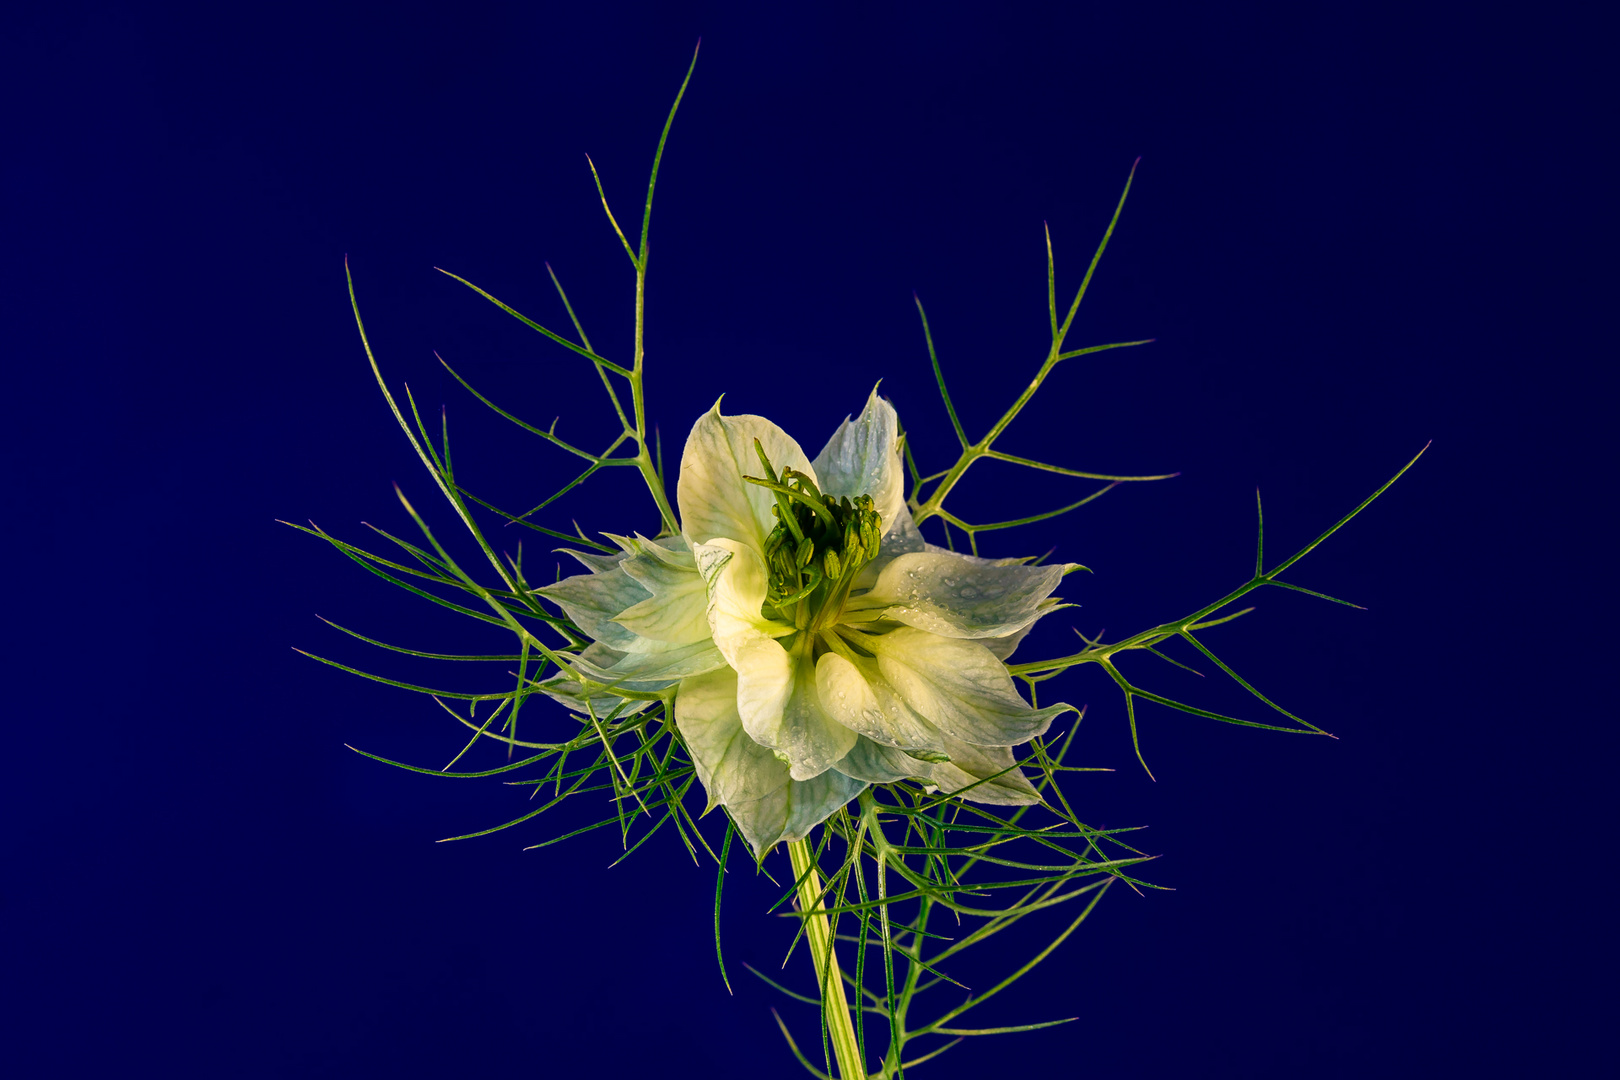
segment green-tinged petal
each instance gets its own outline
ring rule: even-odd
[[[617,615],[652,595],[642,585],[627,574],[620,565],[594,573],[575,575],[534,591],[556,603],[575,624],[590,637],[620,651],[632,651],[642,639],[629,629],[612,621]]]
[[[977,746],[1013,746],[1045,732],[1054,717],[1073,708],[1061,703],[1034,710],[1019,696],[1004,665],[986,647],[976,641],[943,637],[910,627],[903,627],[891,633],[868,637],[864,643],[877,654],[880,672],[911,708],[949,735]]]
[[[787,819],[780,838],[783,842],[804,839],[816,825],[820,824],[866,789],[866,783],[830,768],[808,780],[792,782],[788,790],[789,797]]]
[[[903,751],[920,752],[927,757],[938,757],[944,754],[942,733],[932,724],[912,710],[882,675],[876,660],[858,657],[850,659],[832,651],[821,656],[816,666],[816,683],[820,703],[825,713],[840,724],[877,743]]]
[[[697,569],[693,554],[683,547],[672,551],[639,537],[634,540],[634,552],[621,563],[622,570],[652,595],[625,610],[612,620],[644,638],[682,646],[708,640],[711,632],[706,614],[707,596],[705,584]]]
[[[884,567],[872,589],[853,605],[863,609],[884,605],[882,617],[939,635],[961,638],[1001,638],[1030,625],[1052,606],[1046,601],[1069,567],[1066,563],[1045,566],[997,565],[950,553],[921,552],[898,556]]]
[[[678,688],[675,705],[676,725],[686,745],[708,797],[708,810],[719,804],[731,807],[763,799],[786,787],[790,781],[787,768],[768,749],[754,742],[744,731],[738,709],[738,680],[735,672],[725,666],[709,673],[684,679]],[[775,830],[767,839],[773,843],[786,821],[784,796],[782,816],[776,819]]]
[[[853,747],[857,733],[829,717],[821,706],[809,635],[801,635],[787,647],[762,635],[741,654],[735,666],[739,676],[739,709],[746,732],[756,741],[773,749],[790,767],[794,780],[807,780],[824,772]]]
[[[794,779],[809,779],[827,768],[850,748],[855,734],[827,718],[816,701],[814,671],[806,646],[798,646],[792,656],[774,637],[793,633],[793,626],[765,619],[760,613],[766,593],[765,569],[758,555],[737,540],[721,539],[694,547],[698,568],[709,588],[708,615],[715,645],[739,677],[738,703],[743,725],[752,739],[772,749],[792,767]]]
[[[931,783],[946,795],[962,791],[961,797],[969,801],[997,805],[1028,805],[1042,802],[1040,795],[1020,769],[1013,767],[1015,759],[1011,747],[986,747],[976,746],[949,738],[946,744],[951,761],[932,765]]]
[[[580,715],[594,714],[599,718],[614,714],[625,716],[641,712],[655,702],[644,699],[626,699],[610,690],[599,687],[585,688],[578,680],[567,674],[559,674],[539,684],[542,691]],[[579,674],[595,682],[616,683],[618,689],[639,692],[658,692],[673,684],[671,680],[655,681],[630,681],[619,675],[609,674],[610,669],[628,655],[596,642],[572,658],[572,663]]]
[[[682,681],[676,696],[676,723],[709,799],[709,809],[722,804],[758,858],[781,840],[799,839],[866,788],[864,783],[831,769],[808,781],[792,781],[788,768],[767,749],[753,742],[744,730],[737,707],[738,679],[728,668],[711,673]]]
[[[606,665],[592,662],[593,649],[588,649],[574,661],[574,669],[589,678],[635,690],[660,690],[676,680],[710,671],[725,665],[725,659],[711,641],[705,640],[685,646],[672,646],[663,650],[622,653]]]
[[[721,416],[718,404],[696,422],[685,444],[677,487],[677,498],[684,536],[695,546],[721,537],[740,541],[756,552],[763,551],[763,540],[775,525],[771,510],[775,498],[769,490],[745,481],[744,476],[764,477],[764,469],[754,444],[757,438],[778,475],[785,466],[815,477],[807,456],[793,439],[770,421],[754,415]]]
[[[1010,635],[980,639],[979,643],[984,645],[997,659],[1006,662],[1034,626],[1033,622]]]
[[[606,691],[595,689],[588,691],[576,681],[565,676],[556,676],[540,684],[540,689],[549,697],[557,701],[579,716],[595,715],[599,720],[610,716],[623,717],[635,715],[654,705],[656,701],[645,699],[625,699]]]
[[[894,408],[878,396],[875,387],[861,413],[853,420],[846,417],[812,464],[821,491],[829,496],[853,498],[860,495],[870,495],[886,531],[904,505],[904,475],[899,449],[899,424]]]
[[[612,569],[620,564],[625,557],[625,552],[619,552],[608,555],[580,551],[568,548],[557,548],[552,551],[571,556],[585,566],[590,573],[601,573]]]
[[[906,779],[928,779],[931,783],[937,765],[914,758],[897,749],[880,744],[864,736],[859,736],[855,745],[834,767],[838,772],[869,783],[886,783]]]

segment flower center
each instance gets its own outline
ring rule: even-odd
[[[755,446],[766,474],[764,478],[748,476],[744,480],[771,490],[776,503],[772,510],[777,523],[764,542],[764,555],[769,577],[767,604],[802,628],[813,631],[836,624],[858,571],[878,554],[883,525],[869,495],[838,498],[821,493],[812,478],[789,467],[777,474],[756,438]]]

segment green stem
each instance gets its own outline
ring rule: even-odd
[[[821,896],[823,887],[808,840],[789,841],[788,847],[792,868],[797,879],[799,906],[804,915],[806,939],[812,955],[819,984],[824,1016],[842,1080],[865,1080],[866,1070],[846,998],[843,981],[833,946],[833,925],[824,913],[825,905]]]

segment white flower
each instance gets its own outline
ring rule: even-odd
[[[713,807],[723,804],[758,855],[782,840],[799,839],[871,784],[908,779],[982,803],[1033,804],[1040,796],[1014,763],[1011,747],[1042,734],[1067,704],[1032,709],[1018,694],[1003,662],[1037,619],[1058,604],[1049,594],[1072,565],[1029,566],[1017,559],[987,560],[945,551],[923,541],[904,502],[897,416],[874,391],[858,419],[843,422],[813,463],[784,431],[757,415],[722,416],[717,405],[694,425],[684,451],[677,488],[682,535],[659,539],[612,537],[624,551],[609,557],[573,553],[590,571],[542,589],[594,641],[574,662],[580,676],[614,688],[653,693],[675,688],[675,721]],[[651,703],[592,689],[589,706],[598,714],[635,712]],[[586,695],[578,682],[559,676],[546,690],[583,712]]]

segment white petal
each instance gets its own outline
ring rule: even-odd
[[[684,536],[694,545],[723,537],[739,541],[762,553],[764,539],[775,525],[771,512],[775,498],[768,490],[742,480],[744,476],[764,477],[764,470],[753,443],[757,437],[778,475],[785,466],[815,476],[809,460],[796,442],[770,421],[754,415],[721,416],[718,404],[696,422],[685,444],[677,487],[677,498]]]
[[[1034,622],[1011,634],[1004,636],[978,639],[997,659],[1006,662],[1034,626]]]
[[[778,758],[787,763],[795,780],[808,780],[829,768],[853,747],[857,733],[831,719],[821,707],[807,635],[800,635],[788,648],[756,631],[755,636],[743,645],[734,664],[739,676],[738,705],[744,727],[752,739],[776,751]]]
[[[871,591],[858,599],[859,608],[887,605],[881,617],[944,636],[971,638],[1003,637],[1028,626],[1054,606],[1046,601],[1069,567],[1068,563],[1043,566],[999,565],[951,553],[922,552],[900,555],[884,567]]]
[[[878,397],[875,387],[859,417],[843,421],[813,463],[820,491],[838,497],[870,495],[886,531],[904,504],[904,477],[899,448],[899,423],[893,406]]]
[[[622,570],[652,595],[624,610],[612,620],[641,637],[674,645],[689,645],[709,639],[711,633],[706,614],[707,592],[691,552],[683,547],[673,551],[638,536],[633,542],[635,553],[620,564]]]
[[[588,662],[589,650],[574,662],[575,669],[588,678],[612,685],[634,690],[659,690],[682,678],[725,666],[726,660],[712,642],[706,638],[699,642],[683,646],[674,646],[658,651],[625,653],[608,665]]]
[[[868,784],[833,769],[828,769],[808,781],[794,781],[788,789],[789,801],[787,819],[780,838],[784,842],[804,839],[811,830],[864,791]]]
[[[575,575],[534,591],[559,605],[570,619],[591,638],[621,651],[629,651],[638,647],[639,637],[630,630],[611,621],[617,615],[651,595],[641,584],[626,574],[622,567],[616,566],[596,573]]]
[[[820,657],[816,667],[816,682],[820,702],[826,714],[844,726],[875,742],[904,751],[922,751],[926,757],[944,754],[941,731],[909,707],[882,675],[875,660],[859,659],[854,662],[836,653],[829,652]]]
[[[1045,732],[1054,717],[1073,708],[1064,703],[1033,710],[1017,693],[1004,665],[979,642],[938,636],[907,626],[866,640],[877,655],[881,673],[909,705],[946,734],[977,746],[1013,746]]]
[[[743,729],[737,705],[738,681],[734,671],[724,667],[707,674],[683,679],[677,691],[675,706],[676,723],[708,797],[708,808],[755,801],[777,792],[789,783],[788,770],[768,749],[752,741]],[[785,819],[785,811],[777,826],[777,835]]]
[[[866,784],[831,769],[808,781],[792,781],[788,768],[767,749],[754,743],[743,729],[737,707],[738,684],[734,672],[724,669],[682,682],[676,696],[676,723],[709,799],[709,808],[722,804],[758,857],[781,840],[798,840],[864,789]]]
[[[952,739],[947,744],[952,761],[933,765],[932,784],[947,795],[962,792],[960,797],[969,801],[999,805],[1031,805],[1042,801],[1035,788],[1019,768],[1014,767],[1015,759],[1011,747],[977,747]]]
[[[628,699],[598,687],[585,687],[578,680],[567,674],[558,674],[540,684],[542,691],[581,716],[594,714],[598,719],[610,716],[621,717],[636,714],[657,703],[646,699]],[[614,681],[614,677],[601,677],[602,672],[629,655],[595,642],[574,657],[574,665],[585,678],[604,683]],[[620,684],[623,689],[656,692],[672,685],[669,681],[648,683]]]
[[[835,766],[836,770],[854,778],[872,783],[887,783],[904,779],[932,779],[937,765],[911,757],[901,751],[860,736],[855,745]]]

